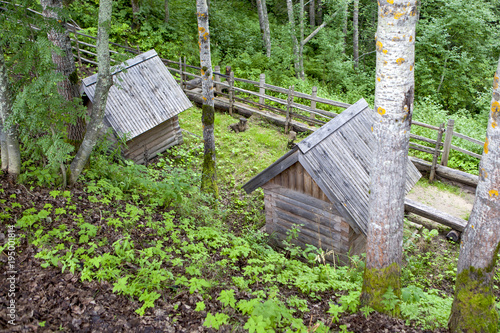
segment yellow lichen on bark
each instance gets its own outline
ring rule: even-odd
[[[376,47],[377,51],[382,51],[383,49],[383,44],[379,41],[376,42]]]
[[[410,43],[411,41],[412,43],[413,38],[411,35],[409,38]]]
[[[382,51],[384,54],[387,54],[388,50],[387,51],[386,49]]]
[[[493,197],[494,195],[498,197],[499,195],[499,194],[498,190],[495,190],[493,189],[488,192],[490,197]]]
[[[394,2],[394,0],[388,0],[386,1],[390,4],[393,4]]]
[[[498,89],[499,85],[499,78],[497,74],[495,73],[493,84],[493,88],[496,89]]]
[[[380,76],[379,78],[378,76],[377,79],[380,83],[381,79]]]
[[[489,142],[488,138],[486,138],[484,146],[484,154],[488,154],[489,150],[488,149]]]
[[[380,107],[378,107],[377,111],[380,115],[384,115],[386,113],[385,109],[384,109]]]
[[[400,65],[404,63],[405,61],[405,59],[403,58],[398,58],[396,61],[397,64]]]
[[[496,121],[492,121],[492,125],[491,123],[492,128],[496,128],[497,124]]]
[[[492,101],[491,107],[491,111],[492,113],[499,112],[500,112],[500,103],[498,101],[494,101],[493,103]]]

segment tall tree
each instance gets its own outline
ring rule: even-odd
[[[368,304],[377,311],[384,312],[383,296],[390,285],[398,296],[400,294],[400,278],[402,254],[405,185],[408,156],[409,137],[413,107],[414,87],[414,54],[415,32],[418,15],[417,0],[396,0],[392,1],[380,0],[378,11],[378,27],[376,37],[377,52],[376,69],[375,108],[373,130],[376,147],[371,172],[371,177],[366,262],[361,300],[363,304]]]
[[[359,55],[358,26],[359,26],[358,22],[359,4],[359,0],[354,0],[353,17],[353,49],[354,67],[356,68],[358,67],[359,59]]]
[[[474,205],[462,239],[459,257],[455,287],[455,295],[449,322],[450,332],[498,332],[498,315],[495,304],[495,296],[493,292],[493,281],[500,242],[500,130],[499,124],[500,120],[500,59],[493,79],[493,91],[485,143],[482,158],[480,164],[480,172]]]
[[[299,26],[300,34],[299,53],[299,76],[303,81],[305,78],[303,60],[304,38],[304,0],[299,0]]]
[[[2,147],[1,145],[2,152],[1,156],[2,160],[2,169],[7,171],[10,176],[15,180],[20,173],[21,164],[19,143],[17,133],[16,125],[9,120],[12,110],[12,106],[13,102],[9,79],[2,47],[0,45],[0,122],[0,135],[2,138]]]
[[[52,59],[56,67],[56,71],[62,74],[63,79],[57,83],[59,94],[63,96],[68,102],[74,102],[75,99],[80,99],[77,70],[75,64],[72,51],[71,43],[66,25],[66,21],[61,13],[63,9],[63,0],[41,0],[44,17],[52,20],[51,24],[52,26],[47,34],[48,38],[56,48],[52,53]],[[82,141],[85,134],[85,119],[81,116],[77,116],[75,122],[67,124],[67,133],[68,141],[78,149],[79,145]]]
[[[289,27],[292,40],[292,44],[294,57],[294,67],[296,75],[298,76],[300,72],[299,57],[299,52],[298,43],[295,30],[295,22],[293,6],[292,0],[286,0],[289,23]]]
[[[168,23],[169,19],[169,2],[168,0],[164,0],[164,12],[165,10],[164,17],[164,23]]]
[[[309,3],[309,19],[311,28],[316,26],[316,22],[315,11],[316,11],[315,4],[315,0],[310,0]]]
[[[267,12],[267,8],[265,0],[257,0],[256,4],[257,4],[258,13],[259,17],[259,22],[263,40],[263,43],[266,50],[266,56],[269,57],[271,56],[271,46],[270,33],[269,22]]]
[[[113,81],[110,71],[109,36],[109,32],[111,27],[112,0],[100,0],[99,8],[98,29],[97,43],[96,47],[97,51],[98,70],[96,88],[93,106],[90,120],[84,138],[78,151],[70,166],[70,172],[69,183],[74,184],[77,180],[88,160],[98,138],[98,134],[103,125],[103,121],[108,93]]]
[[[206,0],[197,0],[197,15],[199,38],[200,57],[202,80],[202,93],[203,97],[202,114],[203,133],[204,145],[204,159],[203,164],[201,190],[211,194],[215,197],[218,197],[218,189],[216,181],[216,153],[215,148],[214,125],[215,110],[214,109],[214,98],[213,75],[211,61],[210,43],[209,24],[208,9]]]

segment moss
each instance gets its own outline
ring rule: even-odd
[[[215,115],[215,111],[213,106],[208,105],[204,104],[202,107],[202,124],[205,126],[209,126],[214,124]]]
[[[396,263],[394,263],[389,266],[381,269],[373,268],[369,269],[365,267],[364,276],[364,280],[361,297],[362,306],[367,305],[379,312],[383,313],[394,314],[399,317],[399,311],[400,311],[398,306],[393,310],[387,311],[383,303],[384,299],[383,295],[385,294],[389,286],[393,288],[394,294],[399,298],[401,295],[401,284],[400,279],[401,271],[400,266]]]
[[[218,198],[218,189],[216,181],[216,172],[215,151],[215,147],[214,146],[210,147],[205,147],[203,166],[202,170],[202,174],[201,191],[212,194],[216,198]],[[215,117],[214,119],[215,111],[213,106],[207,105],[202,105],[202,123],[204,127],[213,126]]]
[[[475,268],[471,266],[457,275],[455,286],[455,298],[452,307],[449,323],[450,332],[497,332],[499,316],[495,306],[496,302],[492,287],[492,277],[496,264],[500,244],[499,242],[494,252],[491,263],[484,269]]]
[[[215,159],[211,158],[216,155],[214,150],[210,150],[207,152],[205,152],[202,173],[201,190],[206,193],[213,194],[214,198],[218,198],[219,193],[218,192],[218,187],[216,181],[216,166]]]
[[[69,80],[72,84],[77,85],[78,83],[79,78],[78,77],[78,73],[76,69],[74,70],[76,71],[74,71],[70,74],[68,78]]]
[[[498,320],[498,313],[495,307],[495,298],[492,289],[492,284],[491,277],[482,270],[469,267],[469,269],[463,271],[457,276],[455,289],[456,293],[452,308],[449,327],[452,332],[497,332]]]

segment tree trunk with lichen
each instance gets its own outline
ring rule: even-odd
[[[263,40],[263,44],[266,51],[266,56],[269,57],[271,56],[271,47],[270,34],[269,23],[267,14],[267,10],[265,0],[257,0],[257,2],[256,2],[259,18],[259,22]]]
[[[168,0],[164,0],[164,12],[165,10],[164,17],[164,23],[166,23],[167,24],[169,20],[169,2]]]
[[[287,4],[287,9],[289,21],[289,26],[292,42],[294,58],[294,67],[297,78],[298,77],[300,72],[299,57],[299,52],[298,43],[295,30],[295,21],[293,9],[293,5],[292,0],[286,0]]]
[[[112,0],[100,0],[99,9],[98,27],[97,44],[96,48],[97,52],[98,70],[96,87],[90,121],[87,127],[84,138],[77,153],[70,166],[69,184],[74,184],[77,180],[87,162],[94,147],[97,141],[99,132],[103,126],[103,121],[109,89],[112,85],[113,81],[110,70],[109,39],[109,33],[111,25]]]
[[[9,118],[12,111],[12,93],[10,87],[9,79],[2,48],[0,46],[0,120],[1,122],[0,127],[2,168],[5,171],[15,180],[20,173],[21,165],[20,150],[16,127]]]
[[[197,0],[197,13],[199,40],[201,70],[202,80],[202,94],[203,98],[202,115],[204,150],[204,159],[203,164],[201,190],[218,198],[218,191],[216,173],[216,157],[214,131],[214,119],[215,115],[214,104],[214,96],[213,75],[211,62],[210,41],[209,26],[208,9],[206,0]]]
[[[80,99],[78,80],[78,75],[73,56],[71,44],[68,31],[66,27],[66,23],[61,14],[63,8],[63,4],[62,0],[41,0],[44,17],[53,20],[53,26],[48,33],[48,38],[56,48],[62,52],[52,51],[52,60],[56,66],[56,70],[63,75],[63,80],[57,83],[59,93],[67,102],[72,102],[76,99]],[[82,141],[85,134],[85,119],[82,117],[76,117],[75,123],[67,123],[67,141],[77,149]]]
[[[449,322],[450,332],[498,332],[498,315],[495,305],[495,296],[493,292],[493,281],[498,251],[500,244],[500,130],[499,124],[500,120],[500,58],[493,82],[493,93],[484,149],[480,165],[479,180],[476,192],[476,196],[472,211],[462,239],[458,263],[455,287],[455,295]]]
[[[376,67],[375,107],[373,129],[376,148],[370,174],[371,178],[369,209],[370,213],[368,225],[366,262],[361,299],[363,305],[368,305],[380,312],[387,312],[382,303],[384,293],[391,287],[396,295],[400,295],[400,269],[402,257],[403,225],[405,188],[411,120],[413,108],[414,84],[414,54],[415,30],[418,17],[417,0],[395,0],[391,3],[380,0],[378,12],[378,27],[376,37],[377,54]]]
[[[316,22],[315,11],[316,11],[315,0],[310,0],[309,5],[309,23],[311,27],[315,27],[316,26]]]

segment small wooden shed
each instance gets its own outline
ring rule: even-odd
[[[295,224],[300,231],[295,243],[303,247],[310,244],[322,249],[327,252],[332,250],[341,263],[347,263],[347,253],[353,255],[365,252],[367,229],[369,214],[368,208],[370,179],[369,172],[375,146],[371,127],[373,123],[373,111],[369,109],[367,102],[361,99],[298,144],[291,150],[243,186],[244,190],[249,193],[260,187],[264,188],[266,216],[266,232],[275,235],[278,241],[286,239],[288,232]],[[421,176],[415,166],[409,160],[406,187],[407,194]],[[326,258],[332,261],[332,255]]]
[[[170,147],[183,142],[182,135],[178,120],[178,114],[192,106],[189,100],[161,60],[155,50],[150,50],[113,68],[113,86],[110,88],[106,106],[104,122],[106,130],[111,127],[115,136],[112,140],[122,137],[126,138],[127,149],[124,153],[124,157],[140,164],[145,162],[145,156],[149,159],[164,151]],[[92,107],[97,79],[97,74],[82,80],[81,93],[88,108]]]

